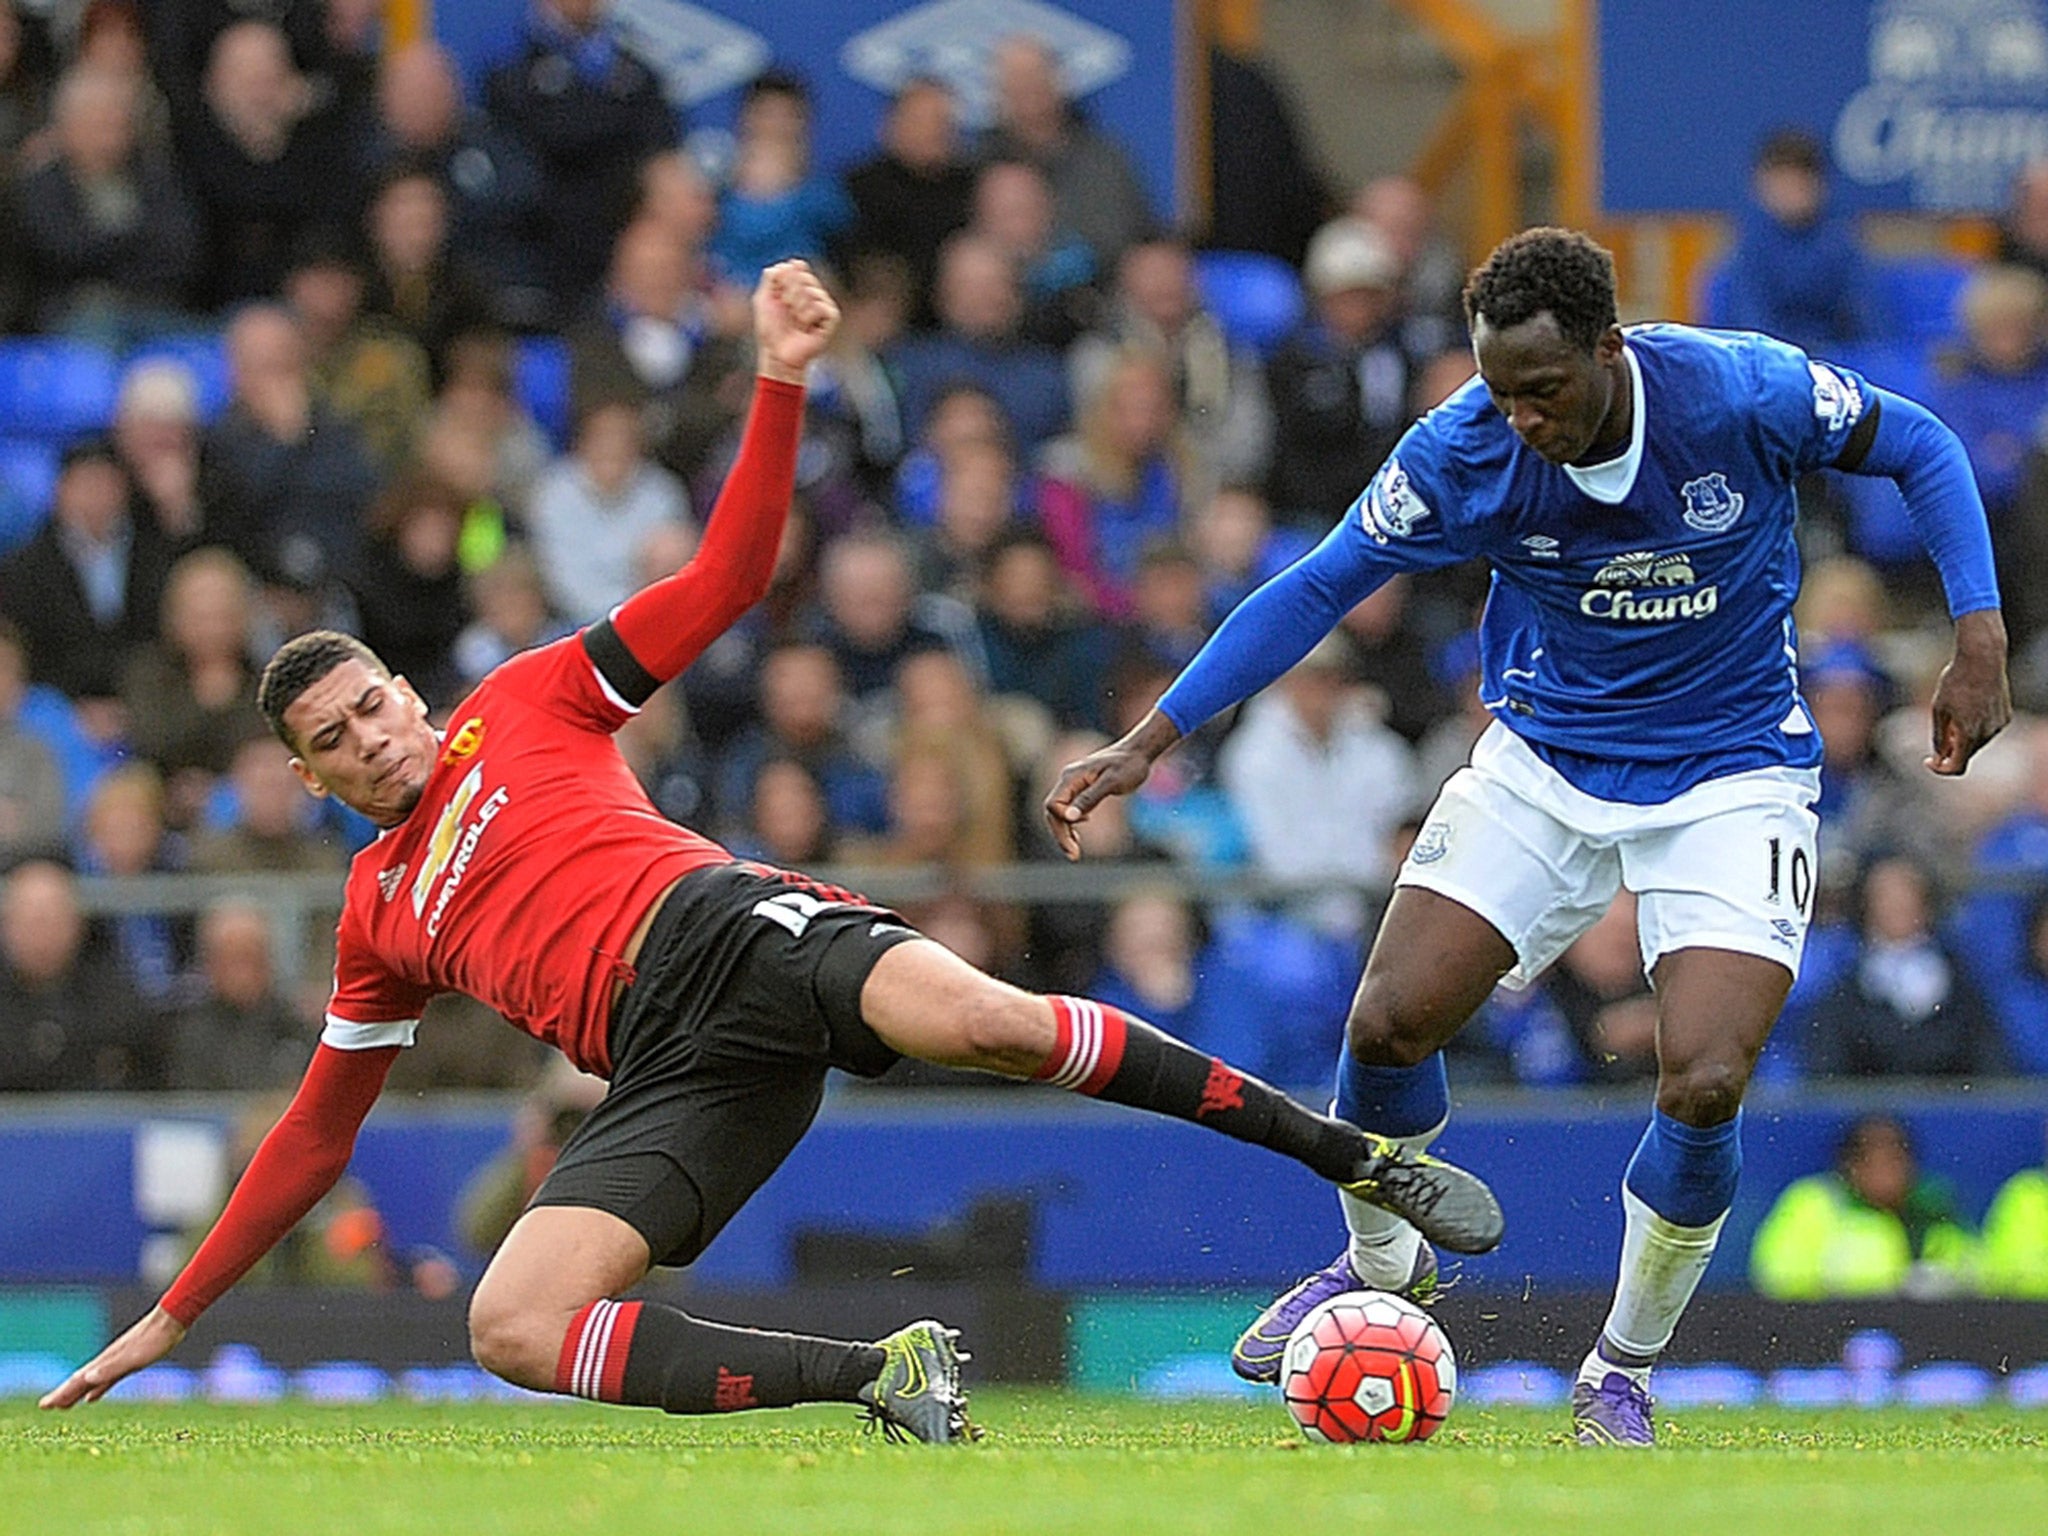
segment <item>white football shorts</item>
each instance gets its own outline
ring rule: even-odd
[[[1663,804],[1637,805],[1599,799],[1574,787],[1510,730],[1495,722],[1476,743],[1470,764],[1445,783],[1398,875],[1397,884],[1432,890],[1476,912],[1507,938],[1519,959],[1503,984],[1526,987],[1602,915],[1623,886],[1638,896],[1638,937],[1646,974],[1668,951],[1699,946],[1757,955],[1798,973],[1813,899],[1819,777],[1816,769],[1766,768],[1710,779]]]

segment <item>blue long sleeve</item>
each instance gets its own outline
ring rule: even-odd
[[[1956,433],[1924,406],[1890,391],[1874,389],[1881,412],[1871,447],[1852,473],[1888,476],[1898,484],[1912,528],[1940,572],[1951,617],[2000,606],[1987,518],[1967,452]]]
[[[1386,557],[1359,529],[1355,512],[1348,515],[1318,546],[1255,590],[1233,610],[1160,699],[1158,707],[1185,736],[1219,713],[1262,689],[1299,662],[1358,603],[1404,566]]]

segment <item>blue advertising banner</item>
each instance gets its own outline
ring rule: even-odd
[[[819,164],[841,169],[873,154],[883,109],[901,81],[918,74],[944,78],[961,96],[970,130],[988,117],[987,55],[998,42],[1015,34],[1039,37],[1058,53],[1069,88],[1096,125],[1123,142],[1163,216],[1179,212],[1183,190],[1177,186],[1178,0],[1017,0],[808,0],[802,4],[767,5],[757,0],[613,0],[617,22],[664,78],[690,129],[692,148],[714,166],[722,157],[742,87],[771,64],[799,72],[815,95],[815,146]],[[515,53],[530,0],[443,0],[433,8],[435,32],[455,54],[472,85]]]
[[[2048,153],[2048,0],[1718,0],[1612,0],[1600,7],[1597,38],[1602,204],[1611,213],[1730,210],[1746,199],[1752,153],[1767,132],[1782,126],[1805,126],[1827,143],[1836,166],[1835,197],[1843,208],[1983,213],[2004,205],[2013,175],[2026,161]]]

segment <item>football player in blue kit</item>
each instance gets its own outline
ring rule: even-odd
[[[1092,807],[1141,786],[1156,758],[1211,717],[1271,683],[1389,576],[1479,557],[1493,573],[1481,631],[1483,701],[1495,720],[1434,804],[1403,867],[1349,1015],[1335,1098],[1337,1115],[1420,1148],[1443,1128],[1449,1101],[1441,1050],[1499,983],[1527,984],[1599,917],[1621,886],[1637,893],[1640,950],[1657,997],[1658,1078],[1652,1119],[1622,1179],[1626,1221],[1616,1298],[1572,1392],[1575,1434],[1584,1444],[1653,1444],[1649,1376],[1710,1258],[1739,1177],[1742,1095],[1799,965],[1812,899],[1821,743],[1796,687],[1796,478],[1821,467],[1894,479],[1945,587],[1955,647],[1933,696],[1931,772],[1956,776],[2010,718],[2005,643],[1985,515],[1961,442],[1926,408],[1765,335],[1618,324],[1611,257],[1583,234],[1543,227],[1510,238],[1473,274],[1464,294],[1479,376],[1411,428],[1341,523],[1316,549],[1246,598],[1130,734],[1064,769],[1045,814],[1070,858]],[[1239,1375],[1272,1381],[1293,1324],[1322,1298],[1364,1286],[1426,1299],[1436,1287],[1436,1257],[1407,1223],[1346,1199],[1350,1243],[1334,1262],[1284,1293],[1248,1329],[1232,1354]]]

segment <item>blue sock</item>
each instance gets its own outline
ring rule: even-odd
[[[1695,1128],[1654,1109],[1652,1119],[1628,1165],[1623,1183],[1657,1215],[1676,1226],[1697,1228],[1710,1225],[1730,1209],[1741,1169],[1740,1112],[1731,1120],[1706,1128]]]
[[[1448,1118],[1449,1104],[1447,1075],[1442,1052],[1437,1052],[1413,1068],[1363,1065],[1347,1047],[1340,1055],[1334,1113],[1338,1118],[1383,1136],[1402,1137],[1421,1135],[1436,1130]]]

